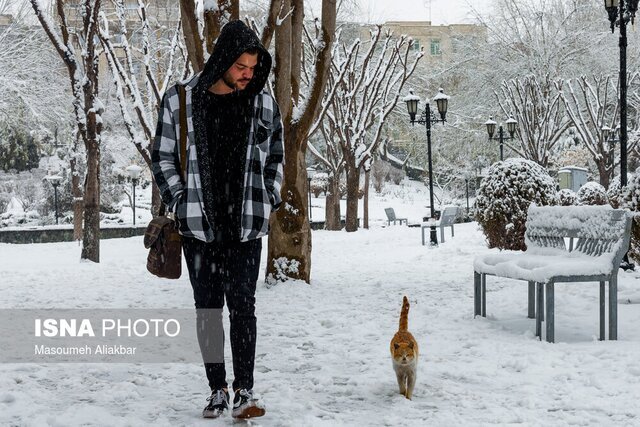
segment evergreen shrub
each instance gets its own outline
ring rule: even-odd
[[[555,182],[549,175],[545,168],[532,161],[520,158],[512,158],[505,161],[496,163],[489,168],[487,175],[481,182],[474,207],[475,211],[475,217],[486,236],[489,247],[513,250],[525,250],[524,234],[528,208],[533,203],[539,206],[556,205],[558,201]]]

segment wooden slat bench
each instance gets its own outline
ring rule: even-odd
[[[617,340],[617,276],[620,263],[629,246],[632,217],[627,212],[606,206],[536,207],[532,205],[529,209],[526,225],[525,240],[527,248],[525,252],[506,251],[501,253],[479,256],[474,259],[474,315],[486,316],[486,276],[490,275],[528,281],[528,317],[536,319],[536,336],[542,337],[541,322],[545,320],[547,342],[554,342],[554,287],[557,282],[600,282],[600,340],[605,340],[605,282],[609,283],[609,340]],[[565,239],[570,242],[567,249]]]
[[[445,241],[444,232],[445,227],[451,227],[451,234],[454,238],[454,226],[456,219],[458,210],[458,206],[449,206],[444,209],[441,215],[439,220],[435,221],[435,227],[440,228],[440,233],[441,237],[440,242],[442,243]],[[423,247],[425,244],[425,230],[431,228],[431,223],[427,221],[422,223],[421,227],[422,243]]]

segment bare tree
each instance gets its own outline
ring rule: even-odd
[[[560,93],[554,90],[552,84],[540,81],[537,77],[531,75],[523,78],[518,78],[502,82],[500,94],[495,93],[502,111],[505,116],[513,115],[518,123],[517,137],[514,143],[506,140],[505,144],[520,156],[546,167],[552,150],[562,135],[569,127],[571,123],[565,115]]]
[[[566,112],[575,130],[580,143],[588,150],[598,170],[601,185],[608,188],[616,167],[621,159],[615,157],[615,143],[609,139],[607,130],[614,131],[619,121],[619,90],[618,79],[614,77],[601,75],[595,75],[590,78],[583,76],[574,80],[556,80],[555,86],[559,92],[565,107]],[[632,152],[638,144],[637,133],[628,146],[628,152]],[[629,84],[633,84],[639,75],[635,74],[629,78]]]
[[[203,16],[199,16],[197,12],[198,8],[197,1],[193,0],[180,0],[180,7],[182,27],[189,63],[193,72],[199,72],[203,70],[207,54],[212,51],[221,29],[228,21],[239,19],[239,0],[217,0],[217,4],[212,1],[206,2],[203,12]]]
[[[313,69],[313,76],[305,96],[298,90],[301,77],[302,51],[295,47],[301,44],[303,37],[303,18],[304,0],[272,0],[270,11],[274,8],[273,2],[283,4],[275,31],[275,94],[283,119],[283,127],[286,164],[282,189],[283,205],[271,218],[271,229],[269,241],[267,268],[267,278],[294,278],[310,282],[311,262],[311,236],[306,199],[308,189],[305,157],[310,130],[320,109],[331,64],[331,53],[336,27],[336,0],[322,0],[322,19],[318,26],[314,45],[319,47]],[[285,18],[291,13],[291,19]]]
[[[168,46],[160,45],[159,39],[161,28],[152,28],[145,3],[141,0],[138,0],[138,14],[140,21],[142,37],[138,38],[139,44],[130,43],[130,32],[127,27],[127,20],[124,0],[113,0],[117,18],[117,27],[114,38],[110,31],[110,23],[104,13],[101,13],[100,41],[103,46],[116,90],[116,96],[125,127],[130,139],[146,164],[151,169],[151,153],[155,129],[153,125],[157,118],[157,110],[163,95],[172,82],[176,68],[182,66],[183,70],[186,65],[186,58],[179,56],[181,22],[179,21],[172,33],[166,35],[171,38]],[[152,212],[157,215],[161,202],[158,186],[152,185]],[[141,78],[148,93],[143,93],[138,84]],[[137,64],[142,65],[143,73],[138,72]],[[161,62],[158,58],[165,58]]]
[[[413,41],[405,35],[395,38],[389,30],[383,33],[381,26],[377,26],[370,32],[369,47],[360,55],[360,44],[356,41],[350,49],[344,43],[333,59],[334,79],[330,79],[330,84],[326,92],[332,99],[323,106],[328,109],[326,116],[327,125],[335,138],[329,140],[325,139],[327,146],[334,145],[327,153],[332,154],[340,151],[347,177],[347,194],[346,231],[356,231],[358,227],[358,214],[359,182],[361,170],[369,171],[372,157],[377,152],[380,146],[383,127],[387,118],[396,105],[405,84],[414,71],[418,62],[423,55],[422,50],[412,55]],[[320,160],[327,165],[335,163],[324,158],[320,156]],[[331,198],[328,202],[337,203],[340,199]]]
[[[98,97],[98,53],[96,46],[98,31],[98,15],[102,0],[83,0],[80,4],[82,26],[71,32],[65,13],[65,1],[56,0],[55,5],[58,25],[54,24],[39,0],[29,0],[42,27],[67,68],[73,96],[73,109],[79,134],[84,143],[86,154],[86,173],[84,185],[84,228],[81,258],[99,262],[100,222],[99,208],[100,192],[100,149],[103,105]],[[80,55],[76,51],[74,44],[80,47]]]

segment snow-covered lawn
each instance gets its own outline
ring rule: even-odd
[[[556,292],[556,345],[539,342],[534,336],[534,321],[526,318],[526,283],[502,279],[488,279],[488,319],[473,318],[472,261],[474,255],[488,252],[475,223],[456,225],[456,236],[434,250],[420,245],[420,229],[401,226],[363,230],[356,233],[316,231],[313,237],[313,284],[287,283],[269,289],[260,283],[257,295],[259,337],[255,387],[267,405],[268,415],[255,424],[276,426],[341,425],[474,425],[497,424],[556,425],[640,425],[640,327],[640,273],[621,273],[619,297],[619,342],[598,342],[598,287],[594,284],[558,284]],[[231,425],[231,418],[215,421],[199,419],[208,392],[203,370],[199,364],[0,364],[0,425],[91,425],[126,426]],[[1,308],[124,308],[193,307],[191,289],[186,276],[177,281],[156,280],[144,270],[145,251],[140,238],[103,240],[101,264],[80,263],[78,244],[0,245]],[[387,346],[396,329],[402,296],[407,294],[412,304],[408,323],[421,348],[418,379],[413,402],[399,396]]]

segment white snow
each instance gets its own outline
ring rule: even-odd
[[[556,287],[556,345],[536,340],[534,321],[527,318],[526,282],[490,277],[487,284],[487,318],[473,318],[473,258],[490,252],[476,223],[456,224],[454,237],[434,249],[421,245],[420,228],[385,226],[383,207],[393,206],[397,214],[416,222],[427,210],[428,193],[411,191],[402,197],[375,196],[370,211],[374,228],[353,233],[313,231],[312,285],[299,282],[280,283],[270,288],[259,281],[257,295],[258,336],[255,387],[267,407],[267,415],[253,424],[267,426],[359,426],[556,425],[637,425],[640,418],[640,369],[637,358],[640,353],[640,272],[619,273],[619,341],[598,341],[598,286],[562,283]],[[215,421],[199,418],[209,391],[201,364],[28,364],[0,364],[0,425],[219,426],[233,424],[230,417]],[[157,279],[146,272],[142,237],[102,241],[100,264],[79,261],[78,243],[26,245],[0,244],[0,308],[192,308],[193,297],[186,273],[177,281]],[[403,294],[410,299],[409,328],[420,344],[417,385],[412,402],[398,394],[388,346],[396,328]],[[265,238],[260,278],[264,276],[267,242]],[[228,380],[232,380],[230,354],[227,348]],[[315,219],[320,215],[317,198],[313,198]]]

